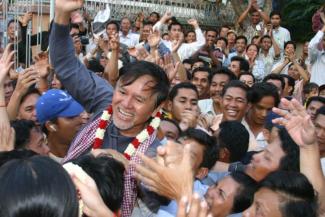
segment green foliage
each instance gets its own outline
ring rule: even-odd
[[[283,6],[282,13],[282,25],[289,29],[291,33],[292,40],[299,42],[303,42],[312,38],[316,34],[312,30],[312,17],[316,11],[320,8],[320,6],[324,4],[324,0],[291,0],[286,2]]]

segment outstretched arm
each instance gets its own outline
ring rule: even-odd
[[[291,137],[299,147],[300,151],[300,170],[309,180],[313,185],[314,189],[318,192],[319,205],[320,211],[320,216],[325,213],[325,180],[321,169],[319,147],[317,142],[316,135],[315,127],[312,122],[304,107],[295,99],[289,101],[285,99],[281,100],[283,106],[286,110],[275,108],[273,108],[273,111],[283,117],[276,119],[273,122],[284,126],[287,130]]]

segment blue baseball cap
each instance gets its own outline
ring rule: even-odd
[[[42,124],[43,124],[47,121],[60,117],[72,117],[80,115],[84,110],[82,106],[76,101],[67,92],[57,89],[52,89],[50,90],[49,90],[39,98],[36,104],[36,112],[37,120]]]

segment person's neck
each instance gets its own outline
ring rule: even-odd
[[[237,52],[237,56],[244,56],[244,51],[238,52],[240,51],[235,51]]]
[[[265,57],[269,54],[269,48],[268,50],[264,49],[262,49],[262,52]]]
[[[141,125],[137,126],[134,126],[133,128],[126,130],[121,130],[119,129],[120,134],[126,137],[136,137],[144,128],[145,130],[146,125]]]
[[[262,132],[263,128],[263,124],[258,124],[254,122],[252,116],[250,112],[249,111],[245,117],[245,120],[249,126],[251,131],[252,131],[255,137],[261,132]]]
[[[280,27],[280,25],[278,26],[274,27],[276,26],[273,27],[274,30],[278,30]]]
[[[130,31],[125,32],[127,31],[122,31],[123,36],[127,36],[128,35]]]
[[[69,147],[70,144],[66,144],[61,142],[55,134],[54,135],[50,133],[48,137],[48,145],[50,149],[50,152],[57,157],[64,158],[66,155],[68,151]]]

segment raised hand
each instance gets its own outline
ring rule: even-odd
[[[136,178],[144,183],[148,189],[171,199],[175,199],[179,202],[183,195],[188,197],[192,195],[193,181],[193,177],[194,177],[192,169],[191,157],[190,150],[190,146],[186,145],[183,151],[182,159],[180,163],[171,167],[164,166],[160,164],[154,160],[140,153],[140,156],[145,165],[136,164]]]
[[[69,13],[78,9],[82,8],[84,3],[84,1],[82,0],[57,0],[55,1],[56,11],[60,12]]]
[[[162,66],[164,69],[169,79],[169,81],[172,81],[175,77],[178,71],[180,64],[180,62],[176,62],[175,64],[172,55],[168,54],[167,54],[165,56],[164,54]]]
[[[199,27],[198,21],[195,19],[190,19],[189,21],[188,19],[188,24],[193,26],[194,28],[195,29]]]
[[[191,127],[195,127],[197,124],[199,112],[196,110],[185,110],[181,115],[181,120],[179,125],[182,131],[184,131]]]
[[[39,76],[37,71],[33,68],[27,68],[29,69],[25,69],[22,73],[19,73],[17,83],[15,90],[16,91],[22,95],[24,95],[27,91],[29,87],[35,84],[39,81]]]
[[[184,39],[184,34],[181,32],[180,31],[178,39],[172,42],[172,53],[177,53],[178,50],[182,44]]]
[[[179,203],[178,202],[178,206],[177,217],[207,217],[208,215],[208,207],[206,202],[201,200],[198,194],[195,193],[192,197],[190,202],[187,197],[183,197]],[[188,206],[190,203],[190,208],[188,213]]]
[[[18,18],[18,20],[23,24],[21,25],[25,26],[29,23],[28,22],[32,20],[32,12],[26,12],[23,16]]]
[[[280,100],[284,109],[274,108],[273,107],[273,111],[283,117],[273,120],[273,123],[281,125],[285,127],[293,140],[294,140],[296,144],[302,147],[314,144],[317,142],[315,127],[312,122],[304,107],[295,99],[293,99],[290,101],[284,98]]]
[[[111,35],[109,42],[109,47],[113,50],[119,50],[120,48],[119,36],[118,33],[115,33]]]
[[[3,54],[0,60],[0,84],[2,85],[4,81],[5,76],[7,75],[10,69],[13,65],[14,63],[13,59],[15,51],[12,51],[12,44],[8,44],[5,49]]]
[[[161,19],[162,23],[164,23],[168,20],[172,18],[172,13],[169,11],[167,11],[163,16]]]
[[[49,61],[48,54],[47,52],[41,52],[36,56],[34,57],[35,63],[33,67],[38,72],[39,76],[39,77],[43,78],[47,78],[48,74],[49,76],[50,69],[49,71],[50,67]]]

